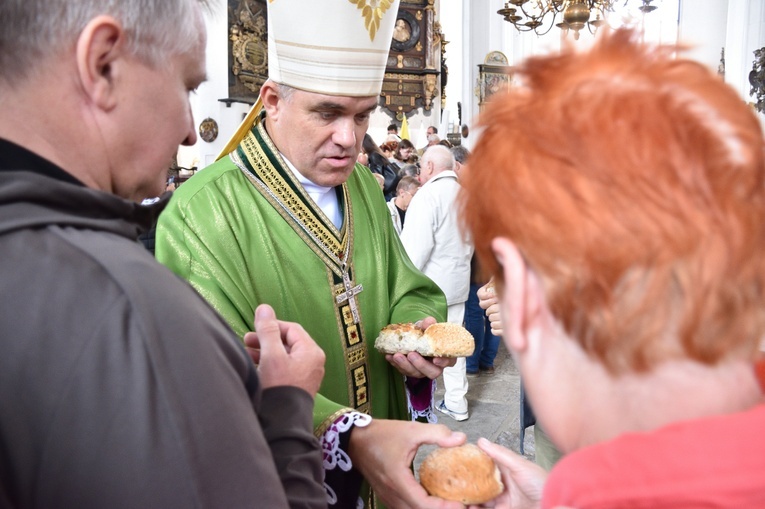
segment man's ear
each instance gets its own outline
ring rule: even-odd
[[[528,343],[525,331],[525,321],[527,314],[527,267],[525,261],[516,247],[511,241],[505,238],[495,238],[492,243],[492,248],[498,261],[502,265],[504,283],[503,292],[500,298],[500,308],[505,340],[510,348],[521,353],[527,348]]]
[[[125,55],[126,35],[121,24],[111,16],[98,16],[90,21],[79,35],[76,44],[76,58],[80,82],[83,90],[93,104],[102,109],[108,111],[116,105],[117,99],[115,78],[117,74],[117,65]]]
[[[260,92],[260,97],[263,104],[263,108],[265,109],[267,118],[276,121],[278,118],[279,103],[281,99],[277,90],[276,85],[273,81],[267,80],[262,86]]]

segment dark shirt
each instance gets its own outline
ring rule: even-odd
[[[22,170],[36,173],[73,184],[83,186],[85,185],[73,176],[55,164],[20,146],[7,140],[0,138],[0,171],[17,171]]]
[[[395,204],[397,210],[400,217],[401,225],[403,229],[406,211],[405,210],[400,208],[394,203],[394,206]]]

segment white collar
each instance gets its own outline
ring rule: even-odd
[[[334,191],[334,187],[321,186],[309,180],[280,152],[280,155],[285,163],[292,172],[308,194],[322,211],[332,222],[338,230],[342,225],[342,217],[339,206],[337,195]]]
[[[317,194],[322,195],[334,189],[333,187],[319,186],[321,185],[316,184],[308,179],[280,152],[279,154],[288,167],[293,173],[304,188],[310,195]]]

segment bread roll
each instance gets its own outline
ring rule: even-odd
[[[437,323],[430,326],[424,333],[412,323],[390,325],[383,328],[375,342],[375,348],[384,353],[403,353],[416,352],[424,356],[433,357],[466,357],[473,353],[475,346],[473,337],[467,330],[458,325],[450,323]]]
[[[422,485],[429,494],[447,500],[458,501],[466,505],[484,503],[494,499],[502,493],[504,489],[499,470],[492,459],[474,444],[467,444],[459,447],[438,449],[428,455],[424,460],[419,469],[419,478]]]

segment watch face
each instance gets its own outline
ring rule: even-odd
[[[218,135],[218,125],[216,121],[209,117],[204,119],[201,123],[199,127],[199,135],[204,141],[209,143],[214,141]]]

